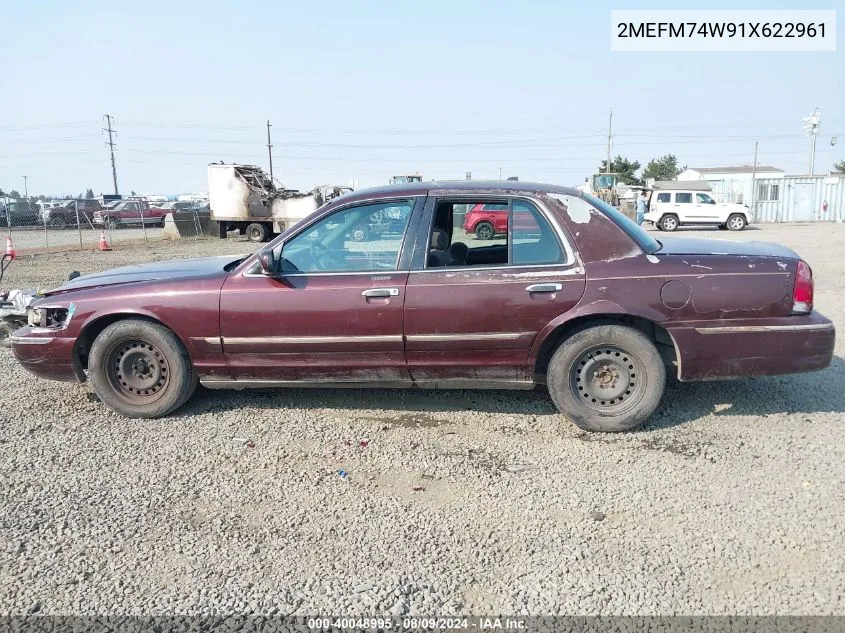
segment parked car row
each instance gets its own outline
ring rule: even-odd
[[[163,226],[165,216],[170,212],[191,210],[208,211],[208,207],[197,207],[192,201],[167,201],[151,205],[147,200],[139,198],[131,198],[102,204],[97,199],[87,199],[64,201],[57,203],[47,203],[31,200],[0,201],[0,227],[30,227],[47,225],[50,229],[62,229],[76,226],[78,221],[83,227],[93,226],[112,229],[124,226]]]

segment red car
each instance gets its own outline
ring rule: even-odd
[[[508,231],[508,204],[486,203],[482,204],[474,204],[464,219],[463,229],[468,233],[473,234],[480,240],[491,240],[497,235],[506,235]],[[521,233],[531,232],[539,229],[531,214],[516,210],[513,214],[513,222],[515,231]]]
[[[98,226],[103,226],[107,228],[118,228],[123,226],[146,225],[163,226],[165,216],[168,211],[158,208],[152,208],[146,200],[127,199],[120,202],[112,208],[101,209],[94,212],[93,217],[93,223]]]
[[[24,368],[45,379],[90,381],[102,402],[129,417],[159,417],[177,409],[191,397],[198,382],[209,388],[319,386],[531,389],[544,383],[559,410],[584,430],[623,431],[646,421],[661,400],[668,370],[683,381],[802,372],[826,368],[832,359],[835,335],[833,324],[814,310],[812,269],[793,251],[775,244],[661,236],[659,242],[612,207],[574,189],[542,185],[468,181],[459,183],[416,183],[354,192],[333,200],[252,255],[150,263],[79,277],[37,299],[28,326],[11,334],[13,352]],[[482,245],[462,242],[461,211],[467,204],[508,206],[512,215],[526,214],[535,227],[516,238]],[[350,237],[376,213],[392,208],[403,226],[398,234],[370,233],[360,242]]]

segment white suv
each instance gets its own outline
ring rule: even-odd
[[[748,207],[734,203],[718,203],[706,192],[690,190],[657,191],[652,194],[648,211],[643,218],[653,223],[659,229],[665,231],[673,231],[682,225],[718,225],[720,229],[727,229],[736,231],[743,230],[751,221]]]

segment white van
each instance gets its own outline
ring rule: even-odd
[[[646,221],[652,222],[659,230],[672,231],[683,225],[717,225],[721,229],[727,229],[736,231],[743,230],[751,221],[748,207],[734,203],[717,203],[708,192],[680,189],[678,190],[655,190],[651,197],[649,208],[644,217]]]

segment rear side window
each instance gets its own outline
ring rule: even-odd
[[[671,198],[671,194],[667,192],[662,192],[657,195],[657,202],[662,203],[669,203]]]
[[[512,264],[517,265],[542,264],[552,264],[561,262],[564,258],[560,244],[552,228],[541,212],[534,205],[522,200],[514,200],[513,205],[513,211],[511,231],[512,241]]]
[[[679,193],[681,192],[675,194],[675,203],[692,203],[692,193]]]

